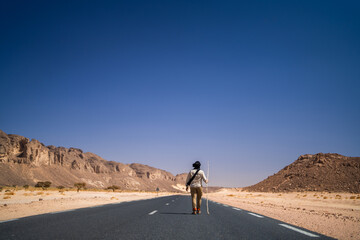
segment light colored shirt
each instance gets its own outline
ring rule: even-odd
[[[207,180],[207,179],[204,172],[201,169],[197,174],[193,180],[190,185],[190,187],[202,187],[202,179],[205,183]],[[187,177],[185,185],[188,183],[188,182],[196,172],[197,170],[198,169],[194,169],[190,171]]]

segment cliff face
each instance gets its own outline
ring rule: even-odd
[[[333,153],[320,153],[312,155],[312,154],[301,155],[297,160],[280,171],[255,185],[245,188],[246,190],[253,191],[262,191],[266,192],[271,191],[275,192],[292,191],[320,191],[347,192],[360,193],[360,157],[349,157]]]
[[[94,187],[101,188],[113,185],[117,185],[124,189],[147,190],[154,190],[158,187],[163,191],[174,191],[177,190],[171,186],[176,185],[176,177],[168,172],[148,166],[140,164],[132,164],[128,165],[117,162],[107,161],[93,153],[88,152],[84,153],[81,149],[50,146],[46,146],[35,139],[30,140],[22,136],[10,134],[8,135],[0,130],[0,185],[21,185],[25,184],[34,185],[38,181],[50,181],[55,185],[72,186],[76,182],[85,182],[88,187]]]

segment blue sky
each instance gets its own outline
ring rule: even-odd
[[[308,153],[333,152],[349,156],[360,156],[360,14],[360,4],[356,1],[2,1],[0,5],[0,76],[1,82],[0,109],[0,127],[3,131],[37,139],[47,145],[75,147],[98,154],[106,159],[127,163],[138,162],[167,170],[175,174],[189,171],[194,160],[200,160],[205,168],[209,160],[211,185],[239,187],[256,183],[296,160],[299,155]]]

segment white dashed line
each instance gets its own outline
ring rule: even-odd
[[[158,211],[156,210],[155,210],[151,212],[147,215],[152,215],[156,213]]]
[[[174,202],[174,200],[171,201]]]
[[[67,210],[54,212],[50,212],[50,214],[54,214],[61,213],[74,211],[74,209],[70,209],[72,210]]]
[[[233,209],[238,211],[242,211],[242,210],[238,208],[234,208],[233,206]]]
[[[169,205],[169,203],[164,204],[167,205]]]
[[[224,207],[228,207],[230,206],[226,205],[223,204]]]
[[[0,221],[0,223],[4,223],[18,220],[20,219],[12,219],[8,220]]]
[[[252,215],[259,218],[265,218],[263,216],[255,214],[256,213],[251,213],[249,212],[248,214]]]
[[[310,237],[318,237],[320,236],[307,232],[302,230],[285,224],[279,224],[279,225],[292,230],[297,232],[301,233]]]

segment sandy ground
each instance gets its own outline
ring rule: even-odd
[[[0,221],[46,213],[74,209],[106,204],[143,199],[146,199],[163,196],[170,195],[169,193],[164,193],[134,192],[112,192],[82,191],[78,192],[74,191],[65,191],[61,193],[55,190],[53,191],[49,190],[43,191],[33,191],[17,190],[19,191],[3,192],[5,191],[0,192]]]
[[[306,192],[296,193],[259,193],[243,192],[240,190],[222,190],[221,192],[213,193],[209,193],[209,199],[246,210],[250,211],[279,220],[339,239],[360,239],[360,194],[336,193]]]

